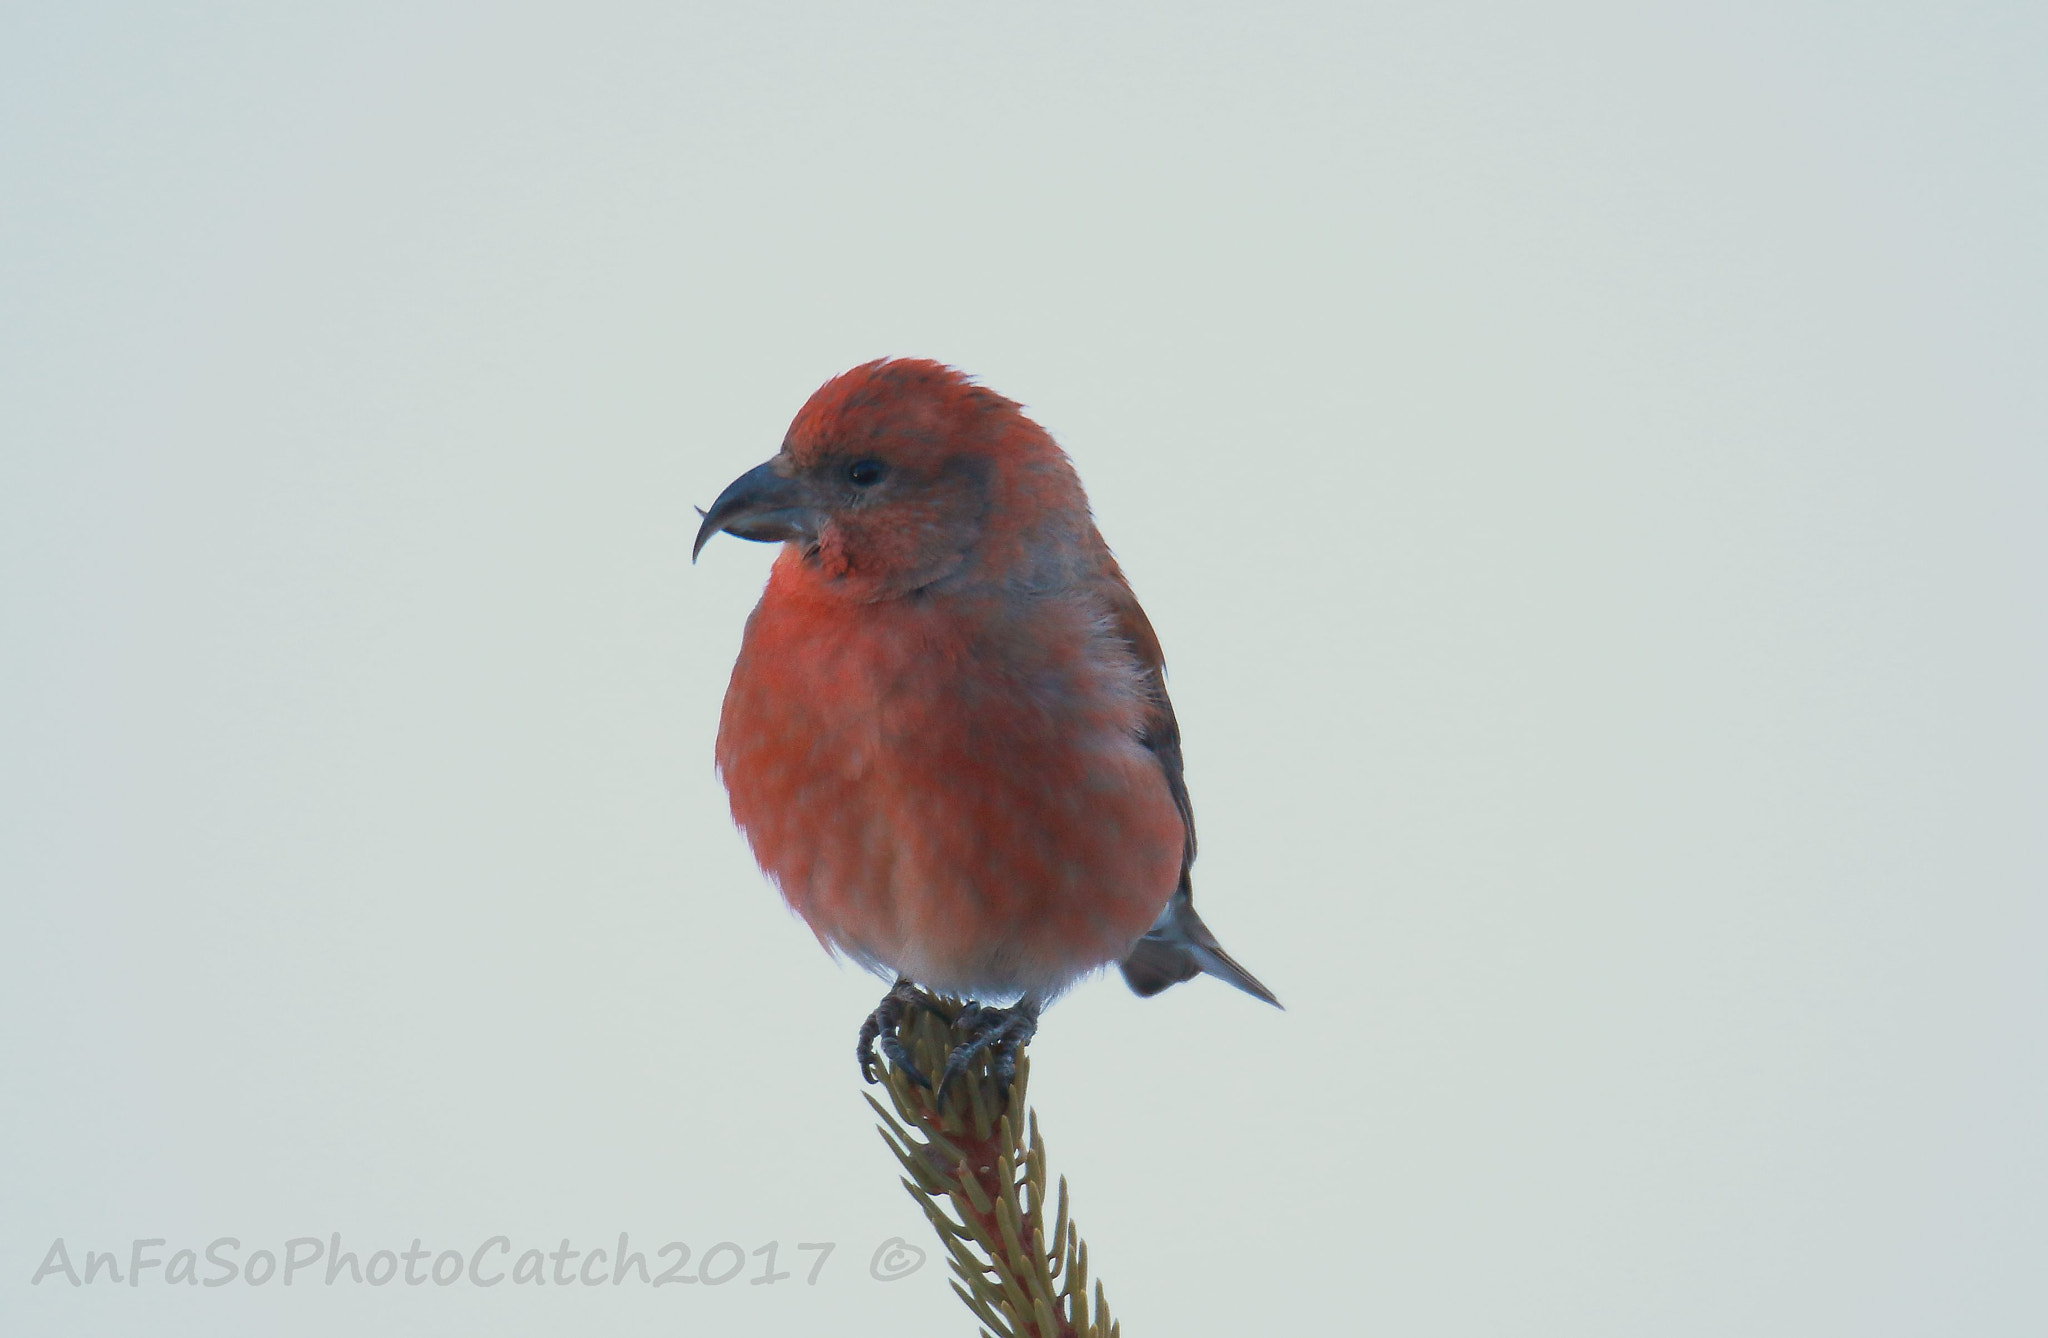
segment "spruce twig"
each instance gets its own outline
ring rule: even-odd
[[[989,1338],[1120,1338],[1120,1325],[1110,1317],[1099,1279],[1090,1294],[1087,1252],[1071,1217],[1067,1184],[1061,1177],[1055,1196],[1049,1194],[1045,1152],[1035,1113],[1027,1113],[1028,1056],[1018,1053],[1015,1080],[1006,1094],[995,1084],[986,1053],[954,1084],[941,1110],[932,1093],[883,1060],[880,1074],[894,1110],[867,1096],[882,1122],[877,1129],[906,1172],[901,1182],[933,1225],[954,1274],[953,1288]],[[924,1008],[910,1008],[898,1032],[921,1072],[936,1076],[966,1033]],[[958,1001],[938,1000],[947,1018],[959,1016]]]

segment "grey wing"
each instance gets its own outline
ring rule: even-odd
[[[1164,681],[1163,653],[1148,619],[1105,549],[1103,555],[1108,575],[1104,591],[1115,625],[1142,667],[1148,702],[1138,738],[1158,761],[1185,829],[1183,856],[1178,884],[1150,930],[1136,942],[1119,967],[1129,985],[1139,996],[1148,997],[1202,973],[1209,973],[1260,999],[1279,1007],[1274,994],[1231,958],[1195,912],[1192,903],[1191,867],[1197,851],[1194,818],[1184,775],[1181,734]]]

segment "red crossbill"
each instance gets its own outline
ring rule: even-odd
[[[1275,997],[1226,953],[1192,908],[1190,870],[1197,849],[1177,722],[1164,685],[1160,642],[1096,527],[1070,459],[1015,403],[932,361],[881,359],[829,380],[799,411],[777,455],[733,481],[703,516],[692,558],[716,532],[783,545],[746,631],[725,699],[715,753],[735,817],[766,874],[827,947],[898,981],[860,1033],[860,1067],[872,1081],[873,1041],[907,1068],[894,1026],[918,987],[1015,1006],[976,1008],[975,1039],[951,1057],[949,1077],[987,1047],[1003,1076],[1046,1002],[1079,978],[1114,961],[1136,993],[1148,996],[1205,971],[1269,1003]]]

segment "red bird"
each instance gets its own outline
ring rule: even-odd
[[[948,1058],[948,1080],[986,1049],[1005,1081],[1044,1004],[1080,977],[1115,961],[1134,990],[1145,997],[1205,971],[1271,1004],[1278,1000],[1224,951],[1191,906],[1190,866],[1197,850],[1177,728],[1156,635],[1095,526],[1070,459],[1015,403],[930,360],[878,360],[828,381],[799,411],[777,455],[733,481],[703,516],[692,558],[716,532],[784,545],[747,627],[725,700],[715,754],[735,815],[764,871],[826,946],[897,980],[862,1030],[857,1057],[873,1082],[873,1042],[922,1083],[895,1034],[918,985],[976,1000],[1016,999],[1014,1007],[973,1007],[972,1038]]]

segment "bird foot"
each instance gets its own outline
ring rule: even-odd
[[[931,1084],[916,1066],[898,1033],[898,1027],[910,1006],[922,1008],[950,1023],[951,1019],[938,1007],[937,1001],[906,979],[900,977],[864,1022],[860,1030],[856,1053],[863,1079],[870,1084],[878,1083],[876,1052],[877,1045],[892,1066],[902,1071],[917,1085],[929,1089]]]
[[[970,1002],[955,1023],[967,1030],[968,1038],[951,1051],[944,1067],[935,1102],[942,1107],[946,1093],[954,1081],[963,1076],[976,1058],[986,1051],[992,1056],[991,1074],[1000,1086],[1007,1088],[1015,1077],[1018,1052],[1036,1034],[1040,1009],[1036,1001],[1028,997],[1007,1008],[993,1008]]]

